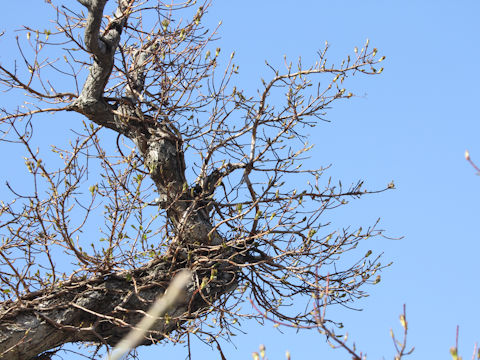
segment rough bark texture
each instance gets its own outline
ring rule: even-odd
[[[68,342],[89,341],[111,345],[116,344],[142,317],[152,301],[164,291],[175,273],[175,268],[170,268],[168,259],[137,271],[131,274],[123,273],[97,277],[92,280],[67,283],[59,289],[30,294],[21,300],[1,304],[2,320],[0,327],[0,354],[3,359],[29,359]],[[212,227],[205,212],[185,190],[185,166],[182,150],[182,140],[164,125],[138,112],[134,98],[126,99],[124,103],[114,110],[102,96],[114,64],[114,55],[120,40],[121,34],[128,17],[129,1],[119,1],[119,6],[106,35],[102,36],[99,31],[106,0],[83,0],[80,3],[88,9],[84,43],[92,56],[92,63],[81,94],[68,109],[82,114],[95,123],[130,138],[136,143],[167,210],[167,215],[174,226],[178,242],[184,245],[189,243],[218,244],[222,241],[217,234],[209,235]],[[180,304],[169,312],[166,321],[158,321],[151,335],[152,339],[159,340],[166,334],[180,327],[182,322],[170,321],[184,313],[192,314],[206,305],[205,296],[211,301],[235,287],[235,272],[224,270],[215,283],[210,282],[200,293],[198,289],[203,275],[198,273],[191,283],[186,294],[186,303]],[[137,91],[143,87],[142,67],[138,66],[137,73],[131,75],[134,80],[133,86]],[[185,257],[185,253],[179,245],[174,266],[179,269],[178,261]]]
[[[66,343],[87,341],[114,345],[131,330],[131,325],[139,322],[154,299],[164,292],[175,272],[164,262],[153,264],[130,273],[113,274],[84,281],[67,283],[53,291],[49,290],[30,294],[21,301],[21,305],[10,303],[3,303],[0,311],[4,314],[0,328],[0,350],[3,359],[34,359],[37,355]],[[162,340],[164,335],[181,327],[182,323],[174,320],[184,313],[193,319],[206,304],[204,298],[214,299],[235,285],[230,274],[219,278],[202,291],[202,297],[198,291],[198,279],[192,279],[187,289],[184,301],[168,312],[164,321],[158,320],[150,333],[151,339],[145,339],[145,344],[149,344],[154,340]]]
[[[247,96],[229,81],[239,71],[232,54],[222,76],[214,75],[220,48],[213,55],[209,49],[217,33],[206,31],[200,21],[210,0],[201,5],[188,1],[173,5],[157,1],[116,0],[116,12],[111,16],[103,15],[107,0],[79,0],[81,10],[57,6],[56,34],[48,41],[48,33],[25,28],[29,48],[34,49],[33,60],[21,52],[31,78],[24,81],[22,76],[0,64],[0,87],[28,94],[26,102],[12,113],[0,109],[1,141],[22,145],[26,153],[24,160],[35,188],[26,194],[7,185],[14,198],[0,203],[0,268],[1,296],[9,301],[0,302],[0,359],[47,359],[61,345],[71,342],[90,342],[96,345],[114,345],[138,323],[153,300],[164,292],[177,272],[187,267],[193,274],[184,300],[162,318],[144,340],[148,345],[167,337],[193,333],[213,339],[234,332],[238,319],[256,317],[307,329],[318,327],[320,308],[331,304],[347,304],[366,295],[362,286],[380,281],[378,272],[386,266],[368,252],[347,265],[337,261],[366,239],[383,235],[376,227],[337,230],[323,216],[324,212],[347,204],[347,200],[393,188],[393,183],[378,191],[365,191],[362,180],[345,190],[331,179],[321,180],[326,168],[301,168],[312,146],[308,142],[308,130],[321,120],[332,102],[354,96],[341,87],[348,74],[380,74],[374,66],[385,58],[376,59],[377,49],[365,46],[336,67],[327,63],[327,44],[314,65],[308,68],[285,63],[286,70],[274,70],[271,81],[263,81],[257,96]],[[51,168],[35,148],[32,115],[66,111],[77,112],[89,120],[66,148],[53,144],[51,152],[60,157],[61,166]],[[78,93],[55,92],[52,79],[59,73],[84,84]],[[66,71],[54,60],[39,54],[51,45],[65,53]],[[55,263],[59,253],[65,254],[75,267],[69,275]],[[241,305],[249,296],[256,311],[243,313]],[[102,131],[118,134],[116,144],[106,143]],[[192,9],[191,17],[180,21],[171,14],[182,14]],[[203,321],[212,315],[218,326],[213,330]],[[317,303],[299,310],[297,303],[312,303],[312,294]],[[186,165],[197,178],[187,182]],[[328,77],[314,86],[312,76]],[[84,50],[89,57],[76,56]],[[83,30],[84,42],[77,40]]]

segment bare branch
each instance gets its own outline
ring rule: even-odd
[[[362,180],[346,186],[327,177],[328,167],[310,168],[305,165],[313,150],[308,142],[310,129],[320,124],[332,103],[355,96],[346,90],[348,78],[356,74],[376,75],[382,72],[374,67],[383,60],[368,44],[335,68],[327,62],[327,45],[311,67],[286,62],[281,70],[267,65],[273,72],[254,96],[233,85],[238,69],[232,53],[225,68],[219,71],[221,48],[211,51],[217,29],[207,31],[202,21],[211,3],[184,2],[177,5],[126,0],[119,0],[114,15],[105,14],[107,0],[79,0],[89,14],[51,4],[57,15],[55,33],[23,27],[26,37],[17,41],[24,70],[0,65],[2,89],[28,96],[21,108],[3,109],[0,118],[1,144],[23,152],[27,185],[18,190],[18,183],[9,178],[6,188],[8,195],[0,204],[0,281],[2,285],[0,309],[0,352],[4,358],[28,359],[71,342],[90,342],[102,347],[115,346],[144,316],[154,300],[163,293],[175,274],[185,268],[192,272],[184,303],[177,304],[158,320],[141,342],[149,345],[161,340],[180,341],[186,335],[217,337],[235,331],[235,321],[253,317],[261,321],[266,310],[272,320],[306,329],[319,327],[317,316],[309,310],[292,312],[293,303],[304,302],[328,287],[331,292],[324,305],[339,304],[346,306],[366,295],[366,286],[380,281],[379,272],[390,264],[381,264],[380,256],[356,251],[359,244],[384,233],[376,224],[363,228],[336,228],[328,221],[327,212],[360,197],[394,188],[393,182],[379,190],[367,190]],[[53,116],[64,110],[84,115],[83,122],[72,123],[71,140],[57,143],[53,128],[50,149],[37,148],[37,115],[49,112]],[[238,310],[249,297],[259,312]],[[215,317],[218,326],[213,330],[203,324],[208,314]],[[73,90],[63,89],[54,80],[62,76]],[[57,265],[59,253],[66,257],[64,266]]]
[[[175,276],[165,293],[155,301],[151,308],[136,327],[137,328],[131,330],[129,334],[113,349],[112,354],[107,358],[110,360],[116,360],[122,358],[124,354],[137,346],[142,340],[145,335],[152,327],[159,317],[164,316],[168,310],[184,299],[184,290],[191,279],[191,274],[189,271],[185,270]]]

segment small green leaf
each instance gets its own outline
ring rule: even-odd
[[[170,22],[169,20],[165,19],[164,19],[161,24],[162,24],[162,27],[164,31],[167,31],[168,26]]]
[[[182,29],[180,32],[179,36],[181,41],[185,39],[186,35],[185,36],[185,32],[186,34],[185,29]]]

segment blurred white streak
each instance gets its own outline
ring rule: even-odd
[[[137,346],[141,342],[145,335],[159,317],[164,315],[170,308],[182,300],[185,295],[183,291],[191,278],[191,271],[184,269],[176,275],[164,294],[158,298],[144,317],[138,324],[137,326],[130,331],[128,335],[123,338],[115,347],[108,357],[107,360],[119,360],[131,350]]]

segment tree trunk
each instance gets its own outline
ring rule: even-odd
[[[194,243],[216,245],[223,242],[213,228],[204,209],[193,198],[190,191],[186,191],[185,166],[182,149],[182,139],[156,120],[137,112],[133,98],[122,104],[115,110],[103,99],[103,93],[114,65],[114,57],[122,31],[128,17],[129,1],[122,0],[106,35],[101,36],[99,30],[106,0],[80,0],[89,10],[85,31],[85,45],[94,57],[81,94],[70,106],[68,110],[79,112],[97,124],[106,127],[132,139],[137,145],[167,211],[167,215],[176,233],[176,255],[129,273],[108,274],[91,279],[66,283],[61,288],[44,290],[27,296],[14,302],[3,303],[1,308],[0,337],[0,355],[6,359],[29,359],[65,343],[86,341],[114,345],[142,318],[154,299],[165,291],[176,272],[182,266],[187,266],[185,245]],[[181,329],[185,316],[180,319],[180,315],[187,313],[187,317],[195,317],[223,294],[235,288],[235,270],[224,268],[214,281],[210,281],[199,289],[203,279],[211,277],[210,268],[216,263],[213,259],[207,272],[197,271],[188,288],[184,302],[169,311],[164,320],[159,320],[150,334],[151,339],[145,339],[145,344],[161,339],[170,332]],[[131,74],[137,80],[133,85],[137,90],[143,88],[142,66]],[[208,255],[212,260],[213,252]]]
[[[131,327],[139,322],[153,301],[163,293],[176,272],[171,269],[167,261],[163,260],[134,271],[108,275],[82,281],[66,283],[54,290],[50,289],[27,295],[19,301],[1,304],[2,320],[0,324],[0,353],[2,359],[34,359],[38,355],[69,342],[91,342],[114,345],[130,331]],[[198,272],[191,280],[187,288],[184,300],[168,311],[164,318],[157,321],[143,344],[148,344],[163,339],[165,335],[175,330],[181,330],[185,318],[195,318],[209,307],[209,302],[235,287],[235,282],[233,277],[224,271],[225,276],[219,276],[202,289],[201,294],[198,289]]]

